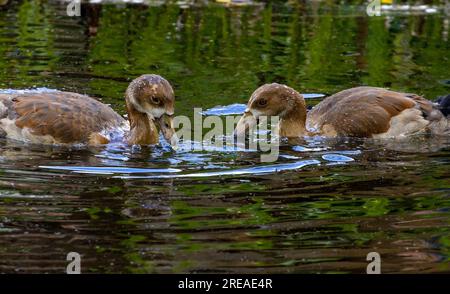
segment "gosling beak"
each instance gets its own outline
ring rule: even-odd
[[[251,111],[247,109],[244,113],[244,114],[239,121],[235,129],[234,133],[235,137],[237,137],[244,138],[247,132],[248,131],[253,129],[257,124],[257,119],[251,112]]]
[[[176,147],[178,142],[178,138],[176,134],[175,130],[173,126],[173,116],[171,115],[163,114],[158,118],[156,119],[156,123],[163,135],[163,136],[168,143],[172,145],[172,148],[176,149]]]

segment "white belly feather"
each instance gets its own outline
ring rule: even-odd
[[[385,138],[404,137],[413,135],[421,133],[426,131],[428,126],[430,122],[422,117],[422,112],[418,109],[414,108],[410,108],[403,111],[398,115],[391,118],[390,123],[390,127],[387,132],[373,135],[373,138]]]

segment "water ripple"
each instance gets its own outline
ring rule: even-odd
[[[115,176],[115,178],[128,179],[142,179],[147,178],[151,179],[178,178],[185,178],[208,177],[228,176],[251,175],[260,175],[273,173],[277,173],[282,171],[295,170],[302,168],[309,165],[317,165],[321,162],[317,160],[305,160],[292,163],[270,165],[260,166],[248,168],[244,168],[222,171],[211,172],[201,173],[196,173],[173,175],[161,175],[139,176]]]
[[[71,172],[82,173],[105,174],[115,174],[119,173],[122,174],[145,173],[177,173],[182,171],[180,169],[168,168],[157,169],[147,168],[142,168],[120,167],[96,167],[74,166],[39,166],[39,168],[45,169],[71,171]]]

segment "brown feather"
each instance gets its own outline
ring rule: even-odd
[[[312,109],[308,115],[308,126],[320,131],[324,126],[332,126],[338,136],[371,137],[372,135],[386,132],[390,127],[391,118],[398,115],[404,110],[415,107],[426,113],[431,113],[433,106],[431,102],[418,95],[395,92],[380,88],[368,87],[358,87],[339,92],[327,98]]]
[[[8,105],[8,100],[13,102],[9,108],[9,115],[14,112],[16,126],[20,128],[29,128],[33,135],[41,136],[50,135],[59,143],[85,143],[89,142],[91,134],[99,132],[107,128],[111,128],[119,126],[124,120],[120,115],[115,112],[108,106],[92,98],[87,96],[69,92],[57,92],[53,93],[0,95],[0,100],[4,105]]]

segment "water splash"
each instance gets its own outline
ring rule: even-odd
[[[297,145],[299,146],[294,146],[293,145],[292,150],[299,152],[316,152],[328,150],[327,149],[326,147],[308,147]]]
[[[322,156],[322,159],[329,161],[336,162],[350,162],[354,161],[354,159],[350,157],[344,155],[332,153],[333,154],[326,154]]]
[[[0,89],[0,94],[31,94],[50,93],[59,92],[59,90],[47,88],[45,87],[37,87],[39,88],[23,89]]]
[[[203,115],[208,116],[220,116],[233,115],[242,114],[245,110],[247,106],[244,104],[240,104],[236,103],[231,105],[223,106],[216,106],[200,113]]]

